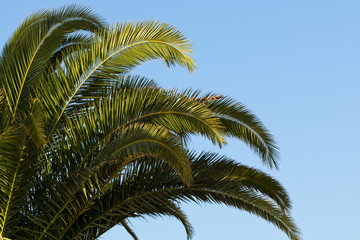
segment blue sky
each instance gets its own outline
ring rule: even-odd
[[[261,119],[274,135],[280,147],[281,158],[280,171],[271,171],[262,166],[259,159],[242,143],[232,141],[220,151],[198,137],[193,140],[193,147],[197,149],[209,149],[223,153],[245,164],[263,169],[282,182],[289,192],[293,202],[293,215],[302,231],[304,239],[355,239],[358,233],[360,209],[358,205],[360,194],[358,175],[360,168],[359,138],[360,134],[360,96],[359,92],[360,66],[360,1],[343,0],[261,1],[154,1],[98,1],[75,1],[79,3],[90,6],[110,23],[133,20],[155,19],[170,23],[184,32],[194,45],[194,56],[198,69],[194,74],[189,75],[187,71],[179,68],[169,69],[158,62],[146,63],[134,72],[154,79],[167,88],[175,87],[182,89],[188,87],[229,95],[245,104]],[[183,205],[195,229],[195,240],[227,239],[268,240],[286,240],[286,235],[265,221],[249,214],[223,206],[201,205]],[[5,1],[0,10],[0,44],[2,45],[25,16],[41,8],[57,7],[74,1],[55,1],[34,0],[30,1]],[[185,232],[180,223],[168,218],[160,219],[147,218],[146,220],[134,221],[133,225],[139,237],[144,240],[185,239]],[[102,239],[132,239],[119,227],[108,232]]]

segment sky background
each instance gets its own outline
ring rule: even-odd
[[[2,2],[0,10],[0,42],[2,46],[24,17],[39,9],[58,7],[72,2],[90,6],[110,23],[127,21],[156,19],[174,25],[186,35],[194,45],[197,71],[190,75],[186,70],[179,68],[169,69],[159,62],[145,63],[134,72],[156,80],[164,87],[184,89],[188,87],[228,95],[242,102],[256,114],[272,132],[280,147],[280,171],[272,171],[261,165],[260,161],[244,144],[233,141],[220,150],[200,138],[193,138],[194,149],[207,149],[225,154],[244,164],[263,169],[281,182],[289,192],[293,202],[293,215],[306,240],[319,239],[335,240],[342,239],[355,239],[359,237],[360,193],[359,181],[360,159],[359,148],[360,124],[360,82],[360,0],[323,1],[319,0],[283,1],[278,0],[198,1],[126,1],[114,0],[80,1],[24,0]],[[272,225],[257,217],[225,206],[187,204],[183,207],[195,229],[194,240],[233,239],[260,240],[286,240],[286,235]],[[133,227],[141,240],[186,239],[185,231],[180,223],[170,218],[157,219],[133,220]],[[107,240],[132,239],[121,227],[115,227],[101,238]]]

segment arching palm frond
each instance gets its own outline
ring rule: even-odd
[[[108,225],[112,226],[121,219],[136,217],[146,214],[158,214],[158,209],[165,209],[177,203],[193,201],[225,204],[257,215],[274,224],[289,235],[290,239],[299,239],[299,232],[290,216],[284,212],[285,207],[288,211],[290,206],[287,194],[278,182],[260,171],[237,164],[226,158],[209,153],[205,153],[197,156],[190,155],[195,183],[189,187],[182,183],[175,172],[158,161],[152,159],[143,159],[129,165],[119,179],[114,183],[115,187],[95,201],[92,210],[79,217],[69,232],[77,232],[77,234],[69,239],[76,239],[89,234],[94,234],[98,237],[105,231],[95,232],[101,229],[105,230]],[[270,190],[271,194],[267,194]]]
[[[79,166],[91,167],[94,176],[101,182],[113,181],[111,175],[116,177],[123,171],[121,166],[144,156],[155,156],[170,165],[189,186],[191,182],[191,173],[184,150],[177,136],[171,132],[174,125],[161,124],[153,125],[160,115],[164,121],[169,116],[168,121],[178,118],[184,122],[198,122],[204,126],[190,128],[183,124],[175,124],[176,130],[197,132],[201,134],[217,137],[221,135],[221,128],[216,118],[203,106],[191,100],[175,95],[173,91],[169,92],[158,88],[150,88],[151,82],[140,81],[136,84],[129,79],[118,86],[112,94],[99,100],[96,104],[85,109],[77,111],[78,115],[68,119],[65,125],[61,127],[61,131],[55,133],[51,142],[51,146],[48,150],[47,160],[51,159],[52,172],[58,174],[62,173],[67,175],[76,174],[83,169]],[[72,194],[60,194],[66,198],[71,197],[50,209],[60,209],[56,213],[51,215],[47,221],[61,232],[62,229],[56,221],[51,219],[52,215],[59,217],[63,211],[69,211],[65,206],[74,200],[70,198],[76,198],[78,208],[73,208],[70,219],[77,219],[72,217],[92,206],[94,198],[86,199],[80,204],[78,194],[82,193],[82,185],[78,183],[78,188],[73,190]],[[111,170],[107,169],[105,174],[100,176],[94,171],[105,164],[121,165]],[[87,184],[89,180],[84,178],[83,185]],[[90,195],[99,194],[95,191],[90,191]],[[101,183],[97,183],[101,189],[105,188]],[[47,232],[51,228],[44,226]],[[181,115],[186,115],[185,121]],[[51,206],[51,202],[46,205]],[[72,220],[67,223],[72,224]]]
[[[128,78],[106,96],[89,105],[85,109],[79,108],[73,113],[69,113],[66,122],[60,126],[59,131],[54,134],[50,142],[51,146],[48,151],[52,152],[51,148],[58,150],[62,148],[65,152],[60,155],[55,152],[51,158],[54,165],[58,162],[66,168],[72,169],[70,165],[66,165],[67,151],[69,155],[75,156],[76,164],[83,164],[91,160],[92,154],[96,154],[99,149],[108,141],[117,137],[120,131],[130,124],[139,123],[149,123],[164,127],[168,129],[172,132],[183,131],[197,133],[206,136],[211,139],[214,143],[219,142],[220,144],[224,141],[222,135],[223,128],[214,114],[202,105],[190,100],[183,96],[172,91],[168,91],[155,87],[150,87],[150,84],[142,80],[137,83],[132,82],[140,79]]]
[[[190,71],[195,70],[194,60],[187,54],[191,53],[191,45],[185,37],[177,30],[167,24],[162,24],[150,21],[135,24],[133,23],[111,26],[104,28],[99,32],[94,33],[91,38],[88,45],[78,45],[77,50],[74,46],[69,50],[70,52],[64,53],[65,57],[58,64],[54,73],[46,77],[37,90],[37,97],[44,100],[50,112],[48,116],[57,116],[53,122],[49,135],[53,133],[62,119],[64,115],[80,104],[88,104],[89,101],[103,95],[108,88],[116,84],[116,79],[130,71],[134,67],[146,61],[154,59],[162,59],[168,66],[176,64],[185,67]]]
[[[132,236],[134,240],[139,240],[132,228],[130,227],[128,221],[124,220],[122,222],[121,220],[119,225],[123,226],[128,233]]]
[[[246,108],[241,104],[229,98],[224,99],[220,100],[209,103],[209,108],[213,111],[220,117],[223,124],[226,128],[229,135],[237,138],[241,140],[251,147],[254,151],[258,153],[264,164],[272,168],[278,168],[278,148],[272,136],[255,115],[254,115]]]
[[[209,109],[220,121],[224,132],[224,137],[233,137],[238,139],[250,146],[260,157],[263,163],[271,168],[275,168],[278,169],[278,148],[273,137],[261,122],[257,116],[255,115],[241,103],[231,98],[221,95],[217,95],[210,93],[203,95],[202,96],[201,91],[195,91],[191,89],[188,89],[180,93],[188,99],[191,99]],[[183,132],[185,139],[189,137],[187,135],[192,131]]]
[[[61,8],[57,10],[47,11],[41,11],[26,19],[5,45],[0,60],[0,74],[1,84],[7,93],[11,107],[13,120],[17,115],[17,111],[19,107],[26,110],[28,99],[42,74],[41,74],[47,67],[52,56],[67,39],[70,34],[80,30],[94,31],[98,31],[102,24],[102,20],[92,13],[88,8],[73,6]],[[27,111],[19,111],[19,120],[25,117]]]
[[[271,168],[275,168],[278,169],[278,148],[273,137],[257,117],[241,103],[231,98],[222,96],[213,98],[214,94],[210,93],[200,98],[196,94],[197,100],[205,105],[219,117],[226,130],[225,131],[229,136],[237,138],[245,143],[259,155],[263,163]]]

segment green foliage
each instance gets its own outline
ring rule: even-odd
[[[159,58],[169,67],[179,65],[191,72],[195,70],[195,64],[191,56],[192,46],[182,33],[168,24],[151,21],[107,25],[89,9],[72,5],[60,9],[40,11],[25,19],[5,45],[0,57],[0,239],[95,239],[115,225],[122,225],[134,239],[138,239],[129,222],[132,218],[148,216],[173,216],[182,223],[189,239],[194,231],[180,205],[184,202],[205,202],[223,204],[247,211],[268,221],[282,230],[293,240],[300,239],[298,230],[290,216],[291,204],[287,193],[280,183],[263,172],[239,164],[228,158],[211,153],[197,154],[189,150],[188,141],[192,135],[201,135],[220,147],[225,144],[227,138],[234,137],[245,143],[256,152],[266,166],[278,168],[278,156],[277,147],[271,135],[259,120],[244,106],[231,98],[189,90],[183,91],[163,89],[151,80],[130,74],[132,69],[141,63]]]

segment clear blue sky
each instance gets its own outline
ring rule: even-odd
[[[232,142],[220,151],[243,163],[263,169],[279,179],[288,190],[293,201],[293,214],[306,240],[324,239],[328,240],[355,239],[359,237],[360,195],[359,179],[360,165],[359,141],[360,131],[360,93],[360,1],[343,0],[261,1],[186,1],[122,1],[118,0],[76,1],[23,0],[2,2],[0,12],[0,44],[2,45],[25,16],[41,8],[48,8],[76,2],[90,6],[110,22],[155,19],[171,23],[184,32],[194,45],[198,70],[192,75],[179,68],[169,70],[159,63],[147,63],[135,71],[156,80],[164,86],[181,88],[190,87],[229,95],[244,103],[258,115],[274,135],[281,149],[280,171],[272,172],[261,166],[260,161],[242,143]],[[244,212],[222,206],[204,205],[183,205],[196,231],[195,240],[230,239],[263,240],[284,240],[288,238],[282,232],[263,220]],[[133,226],[141,240],[185,239],[185,233],[180,223],[168,218],[160,219],[148,219],[134,222]],[[132,239],[119,226],[104,235],[103,239]],[[218,152],[210,144],[194,139],[194,149],[210,148]]]

